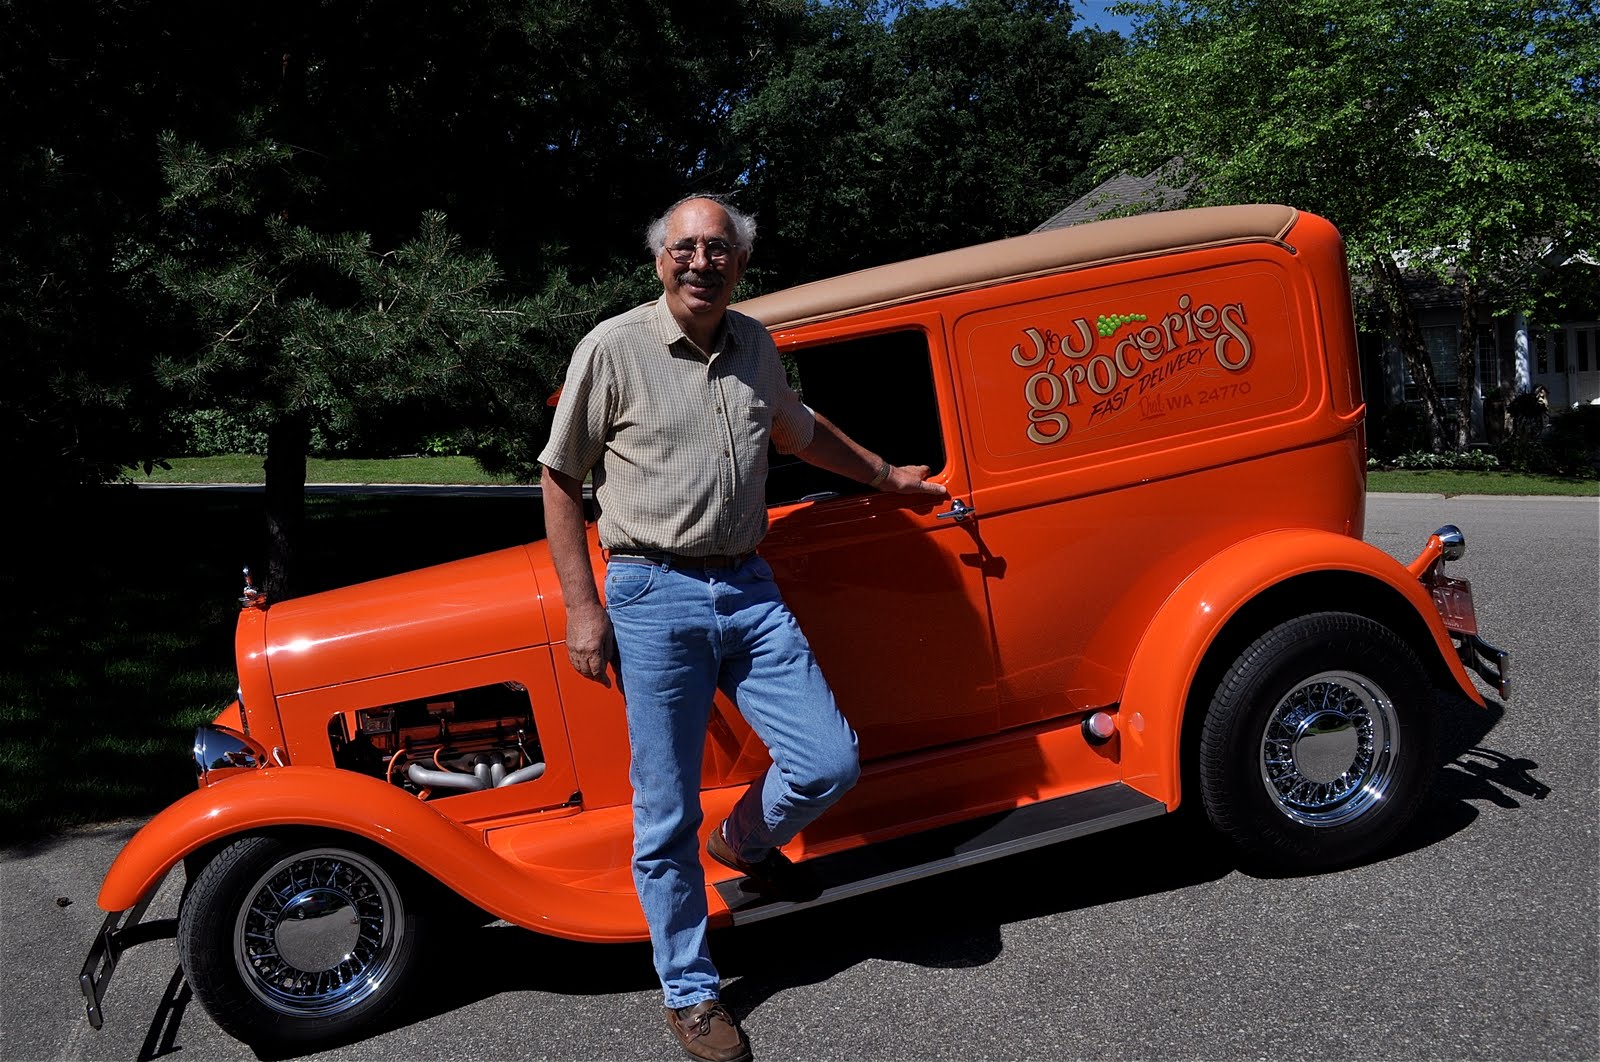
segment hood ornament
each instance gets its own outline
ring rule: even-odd
[[[257,589],[254,584],[250,568],[246,566],[242,569],[244,581],[244,588],[239,599],[241,606],[246,607],[265,608],[267,604],[267,596],[265,592]]]

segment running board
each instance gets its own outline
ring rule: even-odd
[[[1048,800],[988,816],[804,861],[801,865],[815,888],[815,897],[803,900],[768,899],[747,885],[749,878],[739,877],[715,885],[736,926],[843,899],[1161,815],[1166,811],[1165,805],[1119,782],[1077,794]]]

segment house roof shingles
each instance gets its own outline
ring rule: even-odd
[[[1035,232],[1057,229],[1132,213],[1177,209],[1185,205],[1193,182],[1175,183],[1170,180],[1174,169],[1174,162],[1169,162],[1142,176],[1122,173],[1102,183],[1035,228]]]

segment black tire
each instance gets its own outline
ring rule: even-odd
[[[1199,750],[1199,777],[1203,803],[1209,821],[1253,860],[1274,869],[1301,872],[1327,869],[1368,859],[1388,845],[1413,817],[1431,782],[1434,754],[1433,689],[1415,652],[1387,627],[1360,615],[1326,611],[1286,621],[1255,640],[1237,658],[1221,680],[1204,719]]]
[[[177,941],[180,959],[194,994],[221,1028],[247,1044],[304,1047],[350,1039],[392,1011],[403,999],[415,971],[421,925],[401,886],[412,879],[392,858],[341,840],[251,836],[220,850],[192,882],[180,912]]]

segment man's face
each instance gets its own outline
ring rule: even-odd
[[[719,204],[706,200],[691,200],[678,208],[669,218],[664,249],[656,260],[656,269],[673,313],[683,323],[696,318],[719,322],[747,261],[747,254],[736,249],[736,234],[727,213]]]

